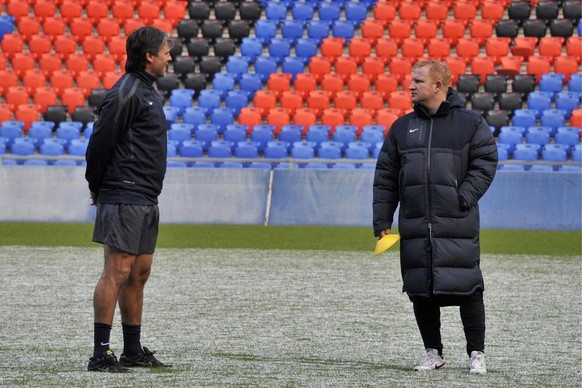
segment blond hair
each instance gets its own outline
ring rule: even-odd
[[[419,61],[413,66],[413,70],[423,67],[428,66],[430,67],[429,74],[433,81],[441,81],[446,89],[450,86],[452,78],[448,65],[444,62],[433,60],[427,60],[425,61]]]

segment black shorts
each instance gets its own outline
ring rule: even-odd
[[[97,209],[96,218],[93,236],[93,241],[99,243],[114,247],[120,250],[134,255],[154,253],[158,235],[159,213],[158,205],[103,204],[97,204]]]

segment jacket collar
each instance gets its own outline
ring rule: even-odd
[[[462,107],[465,107],[461,99],[455,89],[449,87],[447,92],[447,96],[446,100],[442,102],[439,108],[435,114],[431,115],[422,104],[414,104],[413,108],[416,113],[427,118],[434,117],[438,117],[445,116],[449,113],[451,109]]]
[[[155,80],[155,77],[144,71],[141,71],[137,72],[133,72],[131,73],[146,84],[152,87]]]

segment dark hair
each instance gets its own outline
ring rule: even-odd
[[[162,48],[164,43],[169,40],[166,33],[154,27],[148,26],[139,28],[130,34],[127,39],[126,46],[127,60],[125,66],[125,72],[135,72],[144,71],[147,63],[146,54],[157,55]]]

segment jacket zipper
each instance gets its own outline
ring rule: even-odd
[[[433,120],[431,117],[430,121],[429,134],[428,144],[427,167],[427,202],[428,223],[429,245],[429,260],[430,284],[433,294],[435,293],[434,286],[433,270],[432,253],[433,246],[432,241],[432,226],[431,219],[432,221],[431,196],[431,183],[430,179],[431,175],[431,150],[432,140]]]

